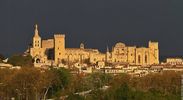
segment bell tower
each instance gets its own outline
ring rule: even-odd
[[[107,63],[108,61],[109,63],[111,56],[108,46],[107,45],[106,52],[106,59],[105,57]]]
[[[158,42],[153,42],[149,41],[149,54],[150,52],[149,56],[150,60],[149,58],[150,61],[150,64],[159,64],[159,53]]]
[[[81,43],[80,45],[80,49],[84,49],[84,43]]]
[[[61,63],[65,56],[65,35],[63,34],[55,34],[54,37],[54,47],[55,45],[54,49],[55,55],[54,54],[55,58],[56,59],[54,59],[56,64],[57,64]]]
[[[35,30],[33,40],[33,48],[41,48],[41,37],[39,36],[38,25],[36,23],[35,28]]]

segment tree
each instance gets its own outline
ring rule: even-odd
[[[54,73],[57,77],[57,83],[53,85],[52,89],[54,90],[50,91],[51,92],[55,92],[52,94],[55,94],[55,96],[59,96],[61,93],[61,91],[63,91],[68,88],[68,87],[70,84],[71,76],[69,70],[68,70],[64,68],[54,69],[54,68],[51,70],[53,74]]]
[[[123,84],[116,90],[114,98],[116,99],[114,100],[128,100],[129,98],[130,89],[129,88],[127,84],[128,83],[125,83]]]
[[[15,66],[20,66],[24,67],[24,66],[28,67],[32,67],[33,65],[32,57],[30,55],[26,56],[18,55],[14,55],[12,56],[8,59],[8,63],[9,63]]]
[[[99,73],[92,73],[89,77],[91,78],[91,82],[92,82],[94,87],[92,88],[101,88],[102,86],[109,85],[109,83],[112,78],[109,74]]]
[[[1,54],[0,55],[0,62],[4,62],[2,61],[6,58]]]
[[[19,96],[21,95],[22,98],[26,99],[30,98],[33,99],[35,98],[31,98],[34,92],[34,88],[40,78],[41,74],[40,71],[34,68],[23,68],[19,70],[16,70],[16,71],[13,77],[12,77],[10,82],[13,84],[11,84],[12,90],[15,94],[18,94],[13,96],[16,96],[18,95]]]
[[[40,70],[36,68],[32,67],[25,67],[18,70],[14,70],[14,72],[10,78],[9,83],[8,81],[9,95],[11,97],[13,97],[32,100],[38,100],[43,99],[45,100],[47,96],[49,90],[53,85],[57,83],[57,76],[49,70]]]
[[[10,93],[11,91],[10,92],[11,87],[10,86],[12,83],[10,81],[13,76],[15,72],[14,70],[4,69],[0,69],[0,100],[4,100],[9,98],[7,97],[10,97]]]
[[[84,97],[81,96],[77,94],[70,94],[67,98],[66,100],[85,100]]]

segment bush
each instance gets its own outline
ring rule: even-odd
[[[32,57],[30,55],[26,56],[18,55],[14,55],[12,56],[8,59],[8,63],[9,63],[15,66],[19,66],[26,67],[24,66],[28,67],[32,67],[33,66]]]

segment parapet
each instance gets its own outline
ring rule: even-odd
[[[65,34],[64,34],[56,33],[58,34],[54,34],[54,38],[65,38]]]
[[[149,41],[149,44],[152,44],[150,43],[154,44],[158,44],[158,42],[153,41]]]
[[[153,42],[149,41],[149,47],[152,48],[158,48],[158,44],[159,46],[158,42]]]

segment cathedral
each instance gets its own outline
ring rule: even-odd
[[[82,43],[81,43],[79,48],[66,48],[65,45],[65,35],[63,34],[54,34],[54,37],[51,39],[42,40],[39,34],[38,27],[38,25],[35,25],[35,30],[32,43],[32,47],[30,49],[30,54],[34,60],[34,62],[35,66],[50,65],[55,65],[73,63],[86,63],[95,64],[99,62],[118,63],[123,63],[133,65],[146,65],[159,64],[159,55],[158,42],[153,42],[149,41],[148,47],[142,47],[138,48],[135,46],[127,46],[123,43],[119,42],[113,47],[111,51],[107,48],[106,53],[102,53],[97,49],[85,48],[84,44]]]

